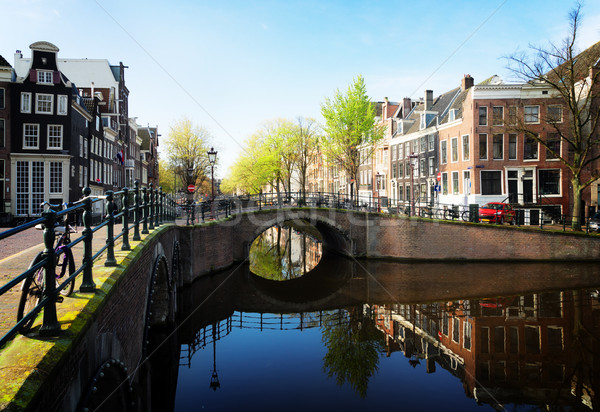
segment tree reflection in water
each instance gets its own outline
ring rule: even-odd
[[[363,314],[361,305],[348,311],[349,322],[339,322],[339,317],[328,317],[322,328],[322,340],[328,351],[323,359],[323,369],[327,374],[329,378],[335,377],[337,384],[341,387],[346,381],[362,398],[366,397],[369,380],[378,370],[380,353],[384,353],[385,345],[383,334],[377,329],[373,320]]]
[[[322,245],[317,231],[302,222],[288,222],[284,225],[276,225],[266,230],[255,239],[250,248],[250,269],[253,273],[270,280],[291,280],[302,276],[314,268],[318,263],[322,254]]]

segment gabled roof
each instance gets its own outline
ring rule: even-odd
[[[12,67],[9,63],[9,62],[4,59],[3,56],[0,55],[0,67]]]
[[[574,59],[574,72],[576,80],[582,80],[588,76],[590,67],[596,66],[596,67],[600,65],[600,41],[599,41],[582,52],[577,55]],[[568,67],[568,62],[565,62],[554,70],[549,71],[546,75],[550,78],[558,73],[560,73]]]
[[[435,125],[437,119],[441,120],[441,117],[446,115],[450,105],[456,98],[460,91],[460,86],[436,97],[433,102],[432,107],[427,110],[429,112],[437,112],[436,116],[431,116],[428,123],[425,128]],[[424,102],[419,102],[413,109],[408,117],[409,120],[413,120],[414,122],[404,134],[409,134],[420,131],[420,118],[421,114],[424,110]]]
[[[450,110],[455,109],[455,119],[462,118],[463,112],[463,104],[471,88],[465,90],[460,92],[456,98],[452,103],[446,112],[440,120],[440,124],[447,123],[449,120],[449,116]]]

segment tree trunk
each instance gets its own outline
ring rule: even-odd
[[[582,190],[578,175],[573,177],[571,180],[572,190],[573,204],[572,215],[571,228],[574,230],[581,230],[582,222],[581,210],[582,202]]]

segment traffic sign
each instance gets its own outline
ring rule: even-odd
[[[188,185],[188,189],[187,187],[188,192],[193,193],[195,190],[195,186],[192,184]]]
[[[438,182],[441,181],[441,172],[438,172],[437,176],[437,180]]]

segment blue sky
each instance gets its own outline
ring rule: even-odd
[[[563,0],[420,1],[294,1],[290,0],[270,1],[196,1],[38,0],[0,0],[3,22],[0,26],[0,54],[12,64],[14,51],[19,49],[30,58],[29,44],[47,40],[60,48],[59,58],[106,58],[113,64],[123,63],[128,66],[126,84],[130,91],[130,115],[143,125],[157,126],[164,139],[172,123],[184,115],[211,131],[221,164],[216,173],[222,177],[241,149],[239,145],[266,121],[277,118],[313,117],[320,121],[320,104],[337,89],[344,90],[359,73],[365,77],[369,95],[374,100],[400,100],[404,97],[420,98],[426,89],[432,89],[436,95],[458,86],[464,74],[471,74],[477,82],[495,74],[510,80],[503,57],[530,44],[541,45],[562,39],[568,32],[568,12],[574,3]],[[586,0],[579,47],[585,48],[600,40],[600,0]]]

